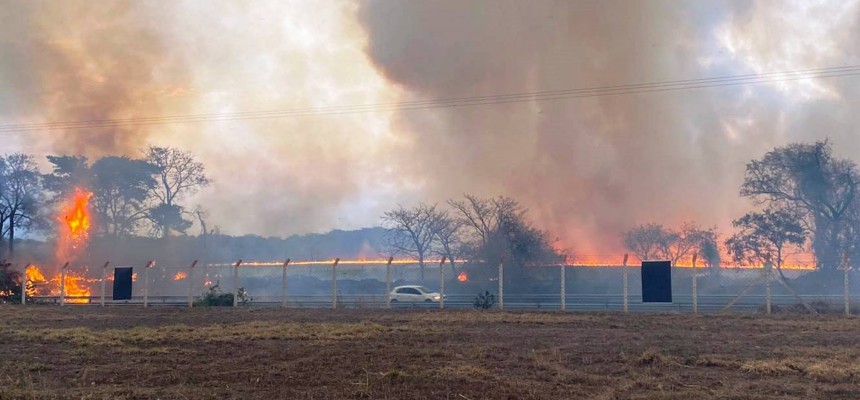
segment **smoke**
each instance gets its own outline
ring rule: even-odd
[[[0,13],[5,39],[1,45],[4,56],[0,64],[4,84],[10,94],[2,104],[4,117],[29,122],[56,122],[119,119],[158,115],[168,110],[181,113],[172,100],[182,90],[181,85],[189,80],[187,64],[171,56],[168,39],[156,33],[160,6],[135,2],[96,3],[84,1],[72,1],[59,3],[35,1],[6,5]],[[135,154],[147,142],[148,128],[127,126],[110,129],[89,129],[70,131],[52,131],[47,139],[55,150],[94,157],[106,154]]]
[[[858,94],[847,91],[853,77],[832,80],[736,87],[447,109],[433,112],[404,112],[395,117],[395,131],[407,136],[412,148],[403,164],[412,176],[426,176],[428,192],[440,198],[471,192],[485,195],[504,194],[523,200],[538,219],[539,225],[559,235],[563,243],[583,252],[618,250],[620,233],[635,224],[656,221],[671,225],[688,219],[728,229],[728,222],[750,206],[736,195],[746,162],[789,140],[814,140],[828,135],[847,149],[860,147],[851,98]],[[794,70],[856,64],[858,3],[834,2],[795,8],[783,3],[722,4],[610,1],[588,2],[511,0],[486,2],[433,1],[429,2],[376,1],[365,3],[359,15],[370,37],[369,56],[390,81],[406,89],[414,98],[429,99],[557,90],[749,73]],[[823,17],[818,21],[806,19],[806,12]]]
[[[345,2],[269,1],[242,3],[223,1],[155,3],[123,1],[15,2],[1,8],[0,116],[5,124],[297,109],[541,91],[858,64],[858,1],[773,2],[579,1],[437,1]],[[384,210],[421,200],[440,201],[466,192],[487,196],[504,194],[525,202],[539,226],[558,235],[564,245],[581,252],[618,250],[620,233],[635,224],[654,221],[669,225],[690,219],[729,230],[729,222],[751,206],[737,195],[745,163],[778,144],[831,137],[843,157],[860,151],[857,118],[858,78],[848,78],[444,109],[162,125],[6,134],[7,151],[83,154],[93,158],[108,154],[139,156],[147,145],[175,146],[197,154],[215,183],[184,202],[191,208],[198,204],[209,211],[208,223],[225,233],[279,235],[375,225]]]

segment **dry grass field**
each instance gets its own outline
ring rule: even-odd
[[[264,309],[165,309],[29,306],[0,306],[0,399],[228,399],[552,399],[681,399],[730,398],[860,399],[860,319],[831,316],[727,316],[518,313],[459,311]]]

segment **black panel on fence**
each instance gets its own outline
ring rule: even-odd
[[[642,302],[663,302],[672,303],[671,273],[671,262],[667,261],[644,261],[641,269],[642,277]]]
[[[132,297],[132,267],[117,267],[114,271],[113,294],[113,300],[130,300]]]

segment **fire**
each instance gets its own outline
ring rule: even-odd
[[[458,274],[457,279],[460,283],[468,282],[468,279],[469,281],[468,274],[464,271],[462,271]]]
[[[59,259],[64,260],[68,259],[74,252],[84,247],[88,241],[91,222],[89,210],[89,201],[93,193],[80,188],[76,188],[72,197],[65,202],[62,206],[58,217],[59,225],[57,255]]]
[[[88,298],[91,294],[91,289],[85,285],[86,279],[81,276],[77,276],[71,273],[67,273],[65,277],[65,288],[66,302],[71,303],[90,303]],[[59,287],[54,294],[59,295],[60,293]],[[55,278],[58,283],[60,280],[60,275]],[[88,297],[86,298],[73,298],[75,297]]]
[[[48,283],[45,277],[37,265],[31,265],[26,268],[25,273],[27,281],[26,291],[27,296],[32,297],[40,294],[39,289],[37,285],[42,284]]]
[[[179,271],[181,272],[177,272],[173,277],[173,280],[176,281],[182,280],[186,278],[187,278],[187,274],[185,272]]]

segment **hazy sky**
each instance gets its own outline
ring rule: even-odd
[[[860,65],[860,1],[517,1],[195,1],[169,2],[5,1],[0,8],[0,124],[15,124],[331,107],[520,93]],[[283,236],[335,228],[350,229],[378,224],[381,213],[397,204],[444,200],[468,192],[484,195],[508,195],[524,201],[541,227],[551,230],[567,246],[583,252],[604,252],[617,246],[619,233],[634,224],[655,221],[671,225],[690,218],[728,231],[730,222],[751,206],[736,195],[746,161],[789,141],[831,138],[839,155],[860,160],[860,76],[600,97],[401,111],[376,108],[371,112],[298,117],[50,131],[0,133],[4,152],[21,150],[35,154],[138,155],[149,144],[173,146],[194,152],[206,165],[214,184],[184,202],[210,210],[210,221],[225,232]]]

